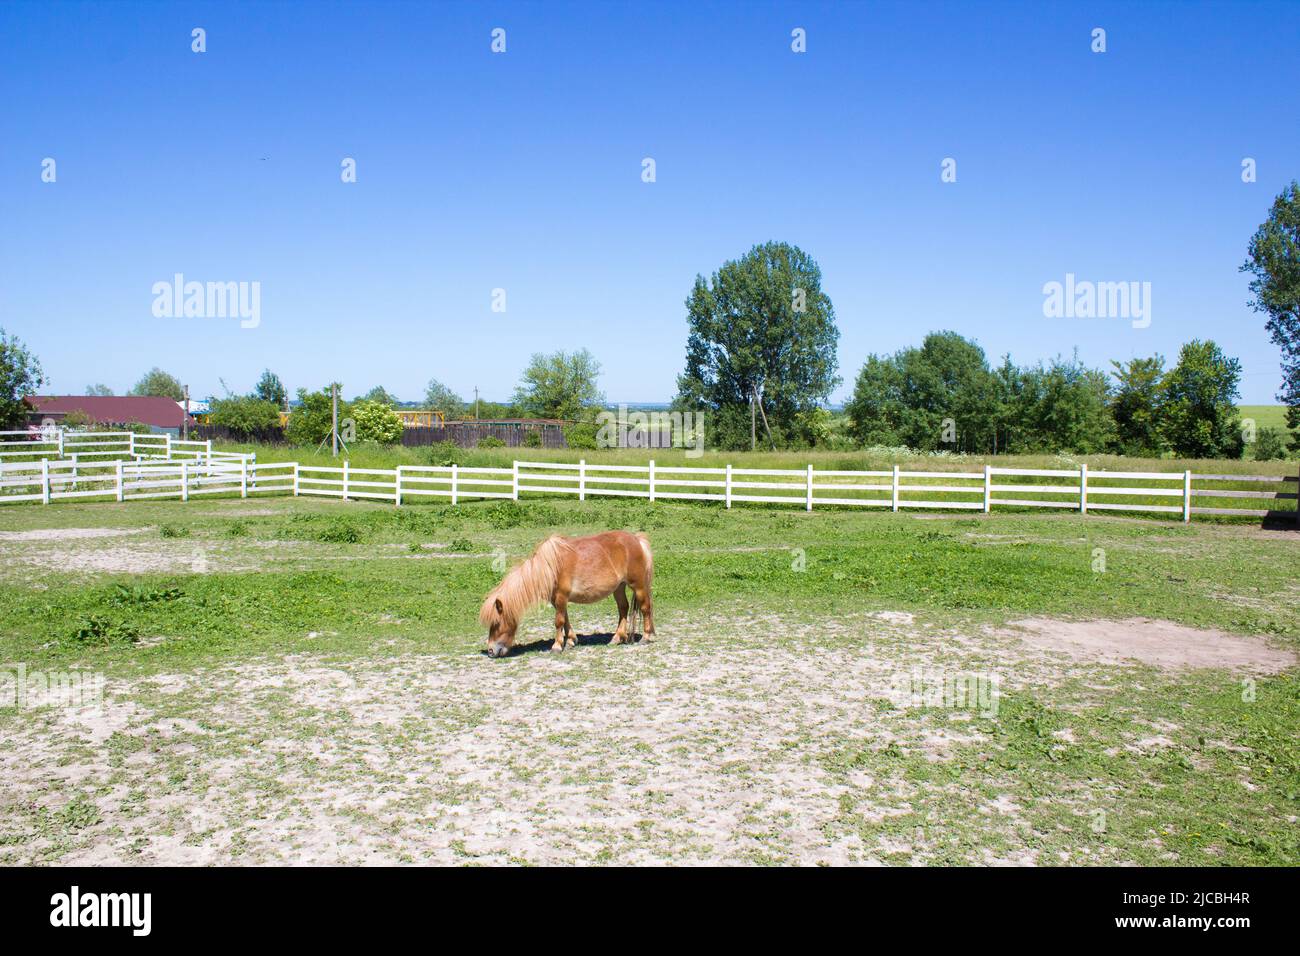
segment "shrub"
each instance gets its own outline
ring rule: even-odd
[[[1279,429],[1272,427],[1263,427],[1257,434],[1253,456],[1255,460],[1260,461],[1285,459],[1286,455],[1285,445],[1283,433]]]
[[[491,435],[480,438],[475,447],[482,449],[489,448],[500,448],[505,447],[505,442]]]
[[[564,428],[564,434],[567,446],[572,449],[587,450],[593,450],[598,447],[597,438],[597,429],[594,423],[582,422]]]
[[[209,420],[212,425],[223,427],[239,435],[246,436],[252,435],[279,426],[279,409],[273,402],[252,396],[237,396],[229,398],[213,400]]]
[[[402,421],[391,406],[379,401],[360,401],[353,406],[351,417],[355,425],[356,440],[381,444],[394,444],[401,439],[403,428]]]
[[[286,440],[296,445],[318,445],[329,437],[332,423],[332,399],[328,389],[310,393],[300,388],[298,392],[299,403],[290,413],[285,429]],[[338,409],[340,433],[344,428],[344,420],[352,415],[351,406],[340,398]]]
[[[165,524],[160,527],[160,535],[165,538],[183,538],[190,536],[190,531],[187,527]]]
[[[525,431],[523,438],[523,446],[530,448],[541,448],[543,443],[540,432],[534,429],[529,429]]]

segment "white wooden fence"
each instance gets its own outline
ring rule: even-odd
[[[519,500],[520,496],[620,497],[720,502],[728,509],[738,503],[779,504],[811,510],[824,506],[977,511],[987,513],[996,507],[1156,513],[1189,521],[1192,515],[1282,515],[1274,510],[1222,507],[1223,499],[1297,500],[1297,476],[1262,476],[1090,470],[1085,464],[1076,469],[1024,469],[987,466],[978,472],[880,470],[864,471],[744,468],[606,464],[514,461],[510,467],[402,466],[392,469],[353,468],[346,459],[340,466],[315,466],[293,462],[257,464],[255,456],[211,451],[210,443],[177,441],[166,436],[122,436],[121,432],[96,435],[103,446],[126,443],[115,453],[130,460],[87,462],[89,456],[115,454],[106,447],[61,459],[0,463],[0,502],[51,501],[70,498],[111,498],[119,501],[210,494],[288,494],[386,501],[398,505],[420,498]],[[1213,486],[1233,483],[1272,484],[1271,490],[1241,490]],[[1215,505],[1196,505],[1197,499],[1213,499]],[[70,436],[62,439],[63,450],[70,448]]]

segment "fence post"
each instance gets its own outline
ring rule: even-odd
[[[212,440],[208,439],[206,442],[206,460],[210,463],[212,455]]]
[[[726,466],[725,481],[725,507],[729,510],[732,506],[732,465],[728,463]]]
[[[168,432],[164,434],[165,440],[165,456],[167,460],[171,460],[173,457],[172,440],[172,435]]]
[[[579,466],[579,475],[578,492],[580,501],[585,501],[585,483],[586,479],[585,472],[585,459],[580,459]]]
[[[1191,512],[1192,473],[1189,469],[1184,472],[1184,483],[1183,522],[1186,523],[1190,522]]]
[[[400,508],[402,501],[402,466],[399,465],[394,468],[395,474],[395,506]]]
[[[72,484],[75,489],[78,477],[78,460],[77,453],[72,453],[71,456],[72,469],[71,470]]]
[[[293,462],[292,483],[292,492],[293,496],[299,496],[299,464],[296,460]]]
[[[987,464],[984,467],[984,479],[983,510],[987,515],[991,510],[991,494],[992,488],[991,479],[992,475],[991,466]]]
[[[652,503],[655,501],[655,464],[653,459],[650,459],[648,465],[648,492],[649,502]]]
[[[240,459],[240,469],[241,473],[240,478],[240,498],[247,498],[248,492],[248,463],[246,459]]]
[[[806,491],[806,510],[810,512],[813,510],[813,466],[810,462],[807,466]]]
[[[519,496],[519,464],[518,460],[514,460],[512,464],[512,500],[517,501]]]
[[[188,501],[188,462],[181,462],[180,467],[181,495],[182,502]]]
[[[116,502],[122,502],[124,499],[124,489],[123,462],[118,459],[115,463],[116,495]]]
[[[899,466],[895,463],[892,467],[891,497],[892,505],[892,511],[897,512],[899,509]]]
[[[252,452],[247,460],[250,464],[252,468],[252,491],[256,493],[257,487],[256,452]]]
[[[349,463],[349,459],[345,458],[342,467],[342,500],[346,502],[348,498]]]
[[[60,426],[57,431],[58,441],[58,446],[57,457],[61,460],[64,456],[64,429]]]
[[[41,459],[42,503],[48,505],[50,502],[50,485],[49,464],[48,459]]]
[[[453,463],[451,467],[451,503],[455,506],[458,502],[458,463]]]
[[[1087,462],[1080,464],[1080,514],[1087,514],[1087,499],[1088,479]]]
[[[134,431],[128,431],[128,455],[134,458],[135,450],[135,435]]]

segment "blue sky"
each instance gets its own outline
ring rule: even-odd
[[[869,352],[893,352],[942,327],[975,338],[990,356],[1028,362],[1074,351],[1097,367],[1209,336],[1243,361],[1243,402],[1270,403],[1280,380],[1277,352],[1248,303],[1245,245],[1283,185],[1299,175],[1300,4],[410,3],[6,3],[0,7],[0,324],[35,348],[51,380],[47,391],[76,394],[95,381],[123,391],[153,364],[174,372],[198,395],[247,390],[268,366],[292,388],[342,380],[348,395],[379,385],[414,400],[432,376],[464,394],[506,399],[531,352],[588,347],[603,364],[602,387],[611,401],[667,401],[683,366],[686,297],[694,278],[770,239],[794,242],[818,260],[839,321],[840,400]],[[1070,274],[1086,280],[1151,282],[1151,325],[1139,330],[1123,319],[1045,319],[1042,286]],[[261,282],[261,325],[245,330],[236,319],[154,317],[152,285],[180,272],[189,280]],[[357,160],[357,183],[340,182],[343,157]],[[940,182],[940,162],[957,160],[957,183]],[[207,30],[207,53],[191,52],[192,28]],[[790,51],[793,28],[807,30],[807,53]],[[506,29],[507,53],[490,52],[494,27]],[[1090,51],[1092,28],[1106,29],[1107,52]],[[1241,182],[1242,158],[1256,160],[1258,182]],[[657,182],[641,182],[642,158],[656,160]],[[492,289],[506,289],[507,312],[491,311]],[[56,159],[57,182],[40,181],[44,158]]]

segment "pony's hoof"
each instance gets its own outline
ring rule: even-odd
[[[564,650],[564,646],[559,644],[553,644],[550,649],[553,652],[561,652]]]

